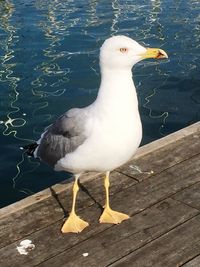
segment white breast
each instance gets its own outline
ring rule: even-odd
[[[72,153],[68,154],[65,158],[61,159],[59,163],[64,169],[72,172],[97,171],[101,172],[115,169],[125,163],[133,156],[137,149],[141,141],[142,135],[142,129],[140,120],[139,116],[134,116],[128,120],[121,120],[119,119],[118,123],[114,123],[106,126],[99,122],[97,122],[92,133],[88,139],[78,148]]]

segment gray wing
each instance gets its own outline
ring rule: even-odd
[[[53,124],[46,128],[46,132],[45,132],[40,140],[40,143],[37,150],[37,156],[43,161],[49,165],[53,166],[62,158],[68,153],[72,152],[86,140],[85,131],[84,132],[85,124],[87,117],[87,113],[86,109],[71,109],[56,120]]]

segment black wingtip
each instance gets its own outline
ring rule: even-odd
[[[25,151],[28,156],[34,157],[34,153],[35,149],[39,146],[38,145],[37,143],[31,143],[33,144],[29,144],[23,147],[24,150],[27,150]]]

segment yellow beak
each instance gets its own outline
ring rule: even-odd
[[[147,48],[146,52],[142,54],[141,53],[141,57],[144,59],[151,58],[159,59],[168,58],[168,57],[167,53],[163,50],[158,48]]]

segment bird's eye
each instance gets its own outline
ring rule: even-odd
[[[120,52],[125,53],[129,50],[126,48],[120,48]]]

